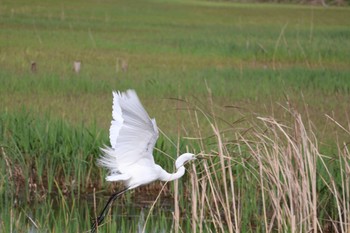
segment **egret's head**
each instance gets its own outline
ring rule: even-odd
[[[185,153],[183,154],[177,158],[176,162],[175,163],[176,169],[178,169],[186,163],[188,161],[197,159],[196,158],[196,156],[194,154],[190,153]]]

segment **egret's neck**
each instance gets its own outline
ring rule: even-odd
[[[169,173],[163,169],[161,167],[160,176],[159,180],[164,181],[172,181],[178,179],[184,175],[185,171],[185,170],[184,166],[180,166],[182,167],[179,167],[177,171],[174,173]]]
[[[195,159],[195,158],[194,154],[189,153],[185,153],[180,156],[179,156],[175,162],[175,166],[176,166],[177,170],[176,172],[171,174],[167,172],[159,166],[158,165],[159,176],[159,180],[164,181],[170,181],[178,179],[184,175],[185,171],[184,164],[188,161]]]

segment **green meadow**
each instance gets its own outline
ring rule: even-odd
[[[99,148],[109,144],[108,131],[111,118],[112,90],[135,89],[150,116],[156,118],[161,134],[154,153],[155,160],[168,171],[174,171],[173,162],[177,155],[187,151],[200,154],[206,158],[188,165],[186,175],[178,182],[166,184],[158,182],[132,191],[116,201],[104,225],[98,227],[100,232],[348,232],[350,228],[350,127],[350,8],[344,7],[276,4],[234,3],[227,1],[142,0],[128,1],[95,0],[81,1],[0,0],[0,232],[89,232],[91,219],[96,217],[109,195],[123,187],[119,184],[111,184],[104,181],[105,171],[95,165],[100,152]],[[79,73],[73,70],[74,61],[82,62]]]

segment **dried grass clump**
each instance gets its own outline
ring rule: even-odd
[[[294,110],[286,109],[289,120],[280,121],[272,117],[258,117],[248,123],[248,131],[236,125],[227,130],[221,130],[214,112],[208,113],[197,107],[190,106],[190,120],[197,130],[197,137],[191,139],[199,146],[200,154],[207,158],[199,164],[193,164],[190,176],[191,208],[191,218],[192,232],[336,232],[350,232],[350,161],[349,142],[334,141],[333,150],[337,144],[338,150],[335,156],[333,153],[322,153],[325,149],[316,135],[317,131],[309,118],[304,119],[300,113]],[[203,136],[200,124],[199,114],[204,115],[213,133],[210,137]],[[338,122],[327,116],[344,133],[350,138],[350,132]]]

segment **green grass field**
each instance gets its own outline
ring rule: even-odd
[[[152,212],[147,205],[144,220],[140,219],[140,206],[130,207],[130,203],[147,192],[153,202],[162,187],[160,183],[137,190],[123,198],[101,231],[143,232],[140,226],[145,221],[147,232],[287,232],[301,231],[346,232],[350,227],[349,189],[350,87],[350,8],[275,4],[250,4],[208,1],[158,0],[144,1],[14,1],[0,0],[0,11],[0,232],[87,232],[90,226],[90,220],[106,199],[102,196],[118,189],[119,185],[104,183],[105,172],[95,166],[95,160],[99,154],[99,147],[108,144],[108,130],[111,118],[112,90],[135,89],[150,115],[156,118],[159,128],[166,133],[157,144],[156,160],[171,172],[173,168],[173,160],[162,153],[169,154],[175,159],[177,153],[188,150],[207,155],[209,159],[189,167],[189,173],[177,185],[169,184]],[[82,61],[80,74],[73,71],[73,61]],[[173,205],[173,199],[179,199],[179,209]],[[31,70],[32,61],[36,63],[36,72]],[[96,211],[93,199],[97,198]]]

